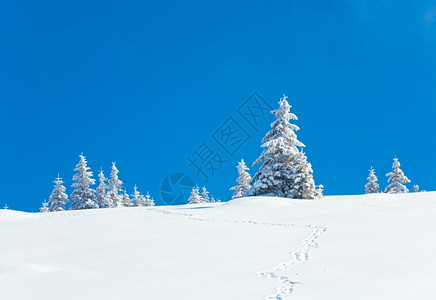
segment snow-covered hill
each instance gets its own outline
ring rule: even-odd
[[[436,287],[432,281],[436,272],[436,192],[394,195],[371,195],[327,197],[320,200],[294,200],[270,197],[257,197],[239,199],[224,203],[167,207],[106,209],[44,213],[28,213],[0,210],[0,298],[6,300],[21,299],[283,299],[432,299],[436,294]]]

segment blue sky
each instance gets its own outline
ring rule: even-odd
[[[424,189],[435,191],[436,141],[434,137],[436,104],[436,1],[273,1],[175,2],[165,1],[19,1],[7,0],[0,3],[0,110],[2,170],[0,174],[1,189],[0,206],[6,203],[13,209],[35,211],[51,192],[53,179],[60,173],[70,194],[74,166],[83,151],[95,175],[101,166],[108,173],[112,161],[116,161],[126,188],[130,194],[135,183],[143,193],[148,190],[161,205],[160,186],[165,177],[176,172],[183,173],[200,185],[205,184],[205,178],[197,173],[187,160],[204,141],[225,161],[206,184],[216,197],[227,200],[237,175],[235,165],[243,157],[250,165],[261,152],[260,142],[273,117],[261,118],[255,129],[236,111],[255,90],[274,108],[282,94],[287,93],[293,111],[299,118],[299,139],[306,144],[308,159],[313,165],[316,184],[323,183],[327,194],[362,194],[369,167],[374,166],[382,187],[386,185],[385,173],[390,171],[393,157],[398,157],[407,176]],[[211,136],[230,116],[249,136],[237,151],[225,152]]]

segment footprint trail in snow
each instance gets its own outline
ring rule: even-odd
[[[294,252],[290,252],[291,259],[276,266],[269,270],[257,272],[258,275],[264,278],[275,279],[281,285],[274,294],[266,296],[265,299],[270,300],[281,300],[284,296],[292,293],[296,285],[301,285],[301,282],[293,281],[289,277],[280,275],[278,274],[279,272],[290,268],[299,263],[309,260],[309,253],[311,249],[318,248],[318,238],[328,229],[325,227],[314,225],[301,225],[281,223],[274,223],[250,221],[215,219],[195,217],[192,214],[176,213],[169,211],[155,208],[151,210],[164,214],[175,215],[180,216],[186,219],[205,222],[229,222],[247,224],[269,226],[294,227],[305,228],[311,230],[311,234],[307,238],[303,240],[303,246]]]

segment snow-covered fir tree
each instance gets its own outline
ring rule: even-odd
[[[134,188],[134,192],[133,192],[131,200],[132,206],[154,206],[155,204],[153,199],[150,195],[148,191],[145,196],[139,192],[137,187],[135,184]]]
[[[125,207],[129,207],[133,206],[130,197],[126,191],[124,191],[122,195],[122,205]]]
[[[66,205],[68,201],[68,197],[66,193],[65,192],[66,188],[63,184],[62,178],[60,178],[58,173],[58,177],[52,182],[55,184],[51,194],[47,205],[49,211],[62,211],[66,210]]]
[[[75,210],[82,209],[91,209],[98,208],[98,206],[94,190],[89,187],[95,184],[95,181],[92,177],[92,173],[87,165],[86,157],[81,153],[79,162],[74,170],[78,172],[73,176],[73,181],[76,181],[72,185],[75,189],[71,195],[71,201],[73,201],[69,209]]]
[[[210,201],[208,193],[209,195],[209,193],[206,188],[207,187],[203,186],[202,191],[201,198],[201,202],[205,203],[209,203]]]
[[[402,170],[400,168],[400,163],[397,158],[394,158],[393,167],[392,165],[393,171],[385,175],[390,178],[387,180],[390,184],[386,187],[385,192],[386,193],[408,193],[409,191],[403,183],[409,183],[410,181],[404,174]]]
[[[132,206],[136,207],[139,206],[145,206],[145,202],[142,200],[144,199],[141,194],[138,190],[137,186],[135,184],[131,200],[132,204]]]
[[[216,201],[213,195],[211,198],[211,202],[210,200],[211,203],[215,203]]]
[[[321,184],[317,186],[315,192],[315,198],[316,198],[320,199],[324,197],[324,193],[323,195],[324,190],[324,186]]]
[[[365,186],[365,190],[366,194],[374,193],[378,193],[380,189],[379,186],[379,184],[377,182],[378,179],[376,175],[375,174],[375,170],[371,167],[369,175],[367,178],[368,182]]]
[[[145,206],[155,206],[154,200],[150,195],[148,191],[147,192],[144,199]],[[142,197],[144,197],[143,195]]]
[[[106,208],[110,207],[110,202],[108,201],[107,192],[108,186],[106,182],[107,180],[103,172],[103,170],[100,170],[98,177],[99,177],[99,184],[97,188],[96,189],[97,196],[96,197],[97,202],[101,208]]]
[[[201,196],[199,194],[199,188],[197,187],[193,187],[191,191],[190,197],[188,199],[188,203],[190,204],[194,204],[201,203]]]
[[[413,185],[413,192],[417,193],[418,191],[419,193],[419,185],[415,185],[417,184]]]
[[[319,195],[319,191],[317,191],[315,185],[313,177],[313,172],[311,164],[307,162],[307,158],[304,152],[300,151],[295,157],[292,168],[291,180],[292,184],[288,190],[288,194],[293,198],[298,199],[314,199],[315,195]],[[318,188],[324,188],[320,184]],[[321,198],[322,196],[322,189],[321,191]]]
[[[302,197],[309,199],[314,199],[314,184],[310,181],[310,176],[304,173],[307,172],[311,174],[312,170],[310,165],[304,166],[307,161],[300,153],[297,147],[304,147],[304,144],[298,140],[295,131],[299,130],[299,127],[290,123],[290,120],[297,120],[297,116],[290,112],[291,107],[287,101],[285,94],[279,102],[279,108],[270,112],[275,115],[276,119],[271,125],[271,129],[266,135],[262,141],[262,147],[265,148],[259,158],[253,164],[253,166],[263,163],[252,180],[253,185],[246,195],[254,195],[273,194],[277,196],[293,198],[294,197]],[[295,181],[304,177],[307,181]],[[299,166],[295,166],[296,160],[298,160]],[[303,172],[299,175],[294,172]],[[309,183],[304,185],[303,182]]]
[[[123,205],[123,198],[121,194],[118,193],[122,191],[122,182],[118,177],[119,170],[117,168],[115,163],[113,161],[110,176],[108,183],[107,202],[108,200],[109,206],[107,207],[122,207]]]
[[[40,207],[40,212],[44,213],[49,211],[48,203],[45,199],[42,203],[42,207]]]
[[[243,197],[244,197],[247,191],[251,188],[251,183],[250,185],[251,179],[252,181],[250,174],[246,171],[250,169],[246,166],[246,165],[243,159],[238,163],[237,170],[238,168],[238,173],[239,175],[236,181],[239,184],[229,189],[233,191],[233,194],[232,199]]]

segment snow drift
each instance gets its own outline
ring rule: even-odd
[[[436,293],[433,279],[436,269],[436,241],[433,237],[436,226],[436,192],[407,194],[374,194],[354,196],[337,196],[314,200],[299,200],[271,197],[254,197],[237,199],[224,203],[163,207],[145,207],[35,213],[0,210],[0,299],[266,299],[429,299]]]

